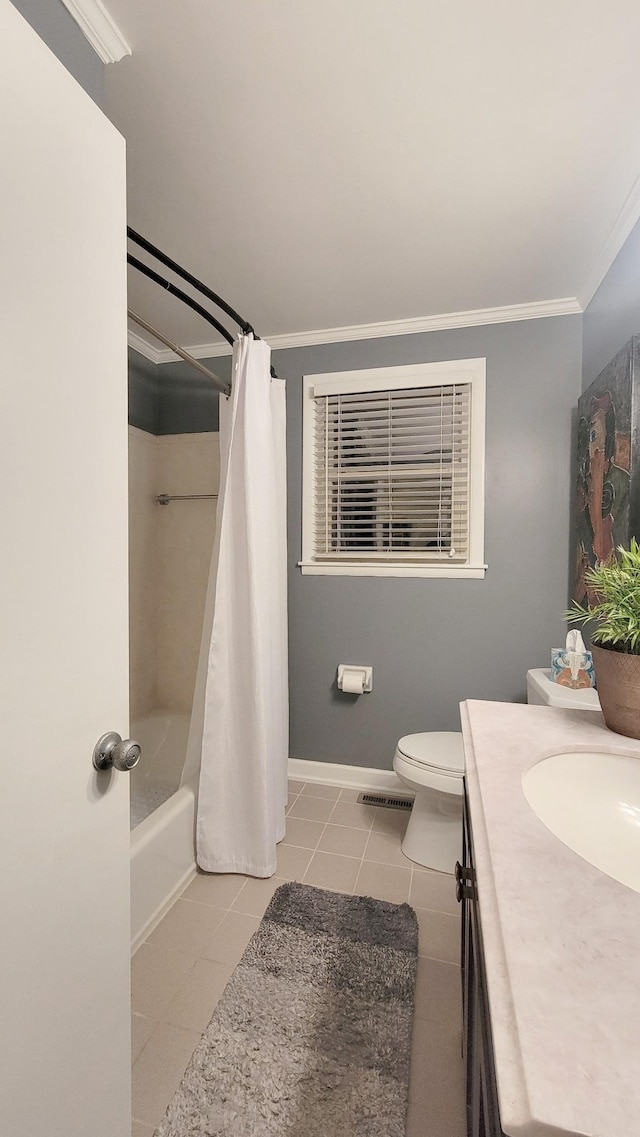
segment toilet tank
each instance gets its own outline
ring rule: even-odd
[[[575,690],[563,686],[554,682],[550,679],[550,669],[541,669],[531,669],[527,673],[527,703],[537,705],[546,705],[559,708],[569,709],[600,710],[599,696],[594,688]]]

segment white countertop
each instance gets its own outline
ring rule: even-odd
[[[520,785],[523,772],[536,762],[558,751],[588,748],[640,756],[640,743],[609,732],[599,711],[571,711],[516,704],[469,701],[461,705],[468,790],[502,1126],[509,1137],[543,1137],[565,1134],[593,1137],[640,1137],[640,895],[597,870],[569,849],[547,829],[528,806]]]

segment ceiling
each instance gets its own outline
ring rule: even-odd
[[[640,212],[640,71],[637,48],[640,20],[638,0],[459,0],[454,5],[428,0],[150,0],[106,0],[112,17],[132,49],[132,55],[107,67],[107,112],[128,141],[129,223],[227,299],[268,339],[311,332],[562,299],[558,311],[586,304]],[[130,270],[130,304],[148,320],[182,345],[209,345],[220,338],[199,317]]]

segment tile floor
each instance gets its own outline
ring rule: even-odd
[[[459,951],[460,923],[452,876],[419,869],[404,857],[399,846],[409,814],[403,812],[357,804],[358,791],[290,780],[286,838],[279,846],[277,876],[267,881],[232,875],[198,875],[135,954],[132,964],[133,1110],[132,1137],[152,1137],[195,1047],[234,968],[276,888],[285,880],[296,880],[326,888],[398,902],[408,901],[416,909],[419,925],[419,953],[407,1137],[464,1137],[464,1086],[462,1062]]]

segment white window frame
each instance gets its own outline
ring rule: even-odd
[[[484,519],[486,358],[471,359],[303,376],[303,433],[302,558],[299,564],[302,574],[310,575],[457,578],[484,578],[487,566],[484,562]],[[388,561],[383,562],[331,563],[314,559],[314,481],[315,447],[314,413],[316,397],[320,395],[401,389],[409,387],[437,386],[456,383],[471,384],[469,492],[469,543],[467,560],[462,562],[411,564]]]

